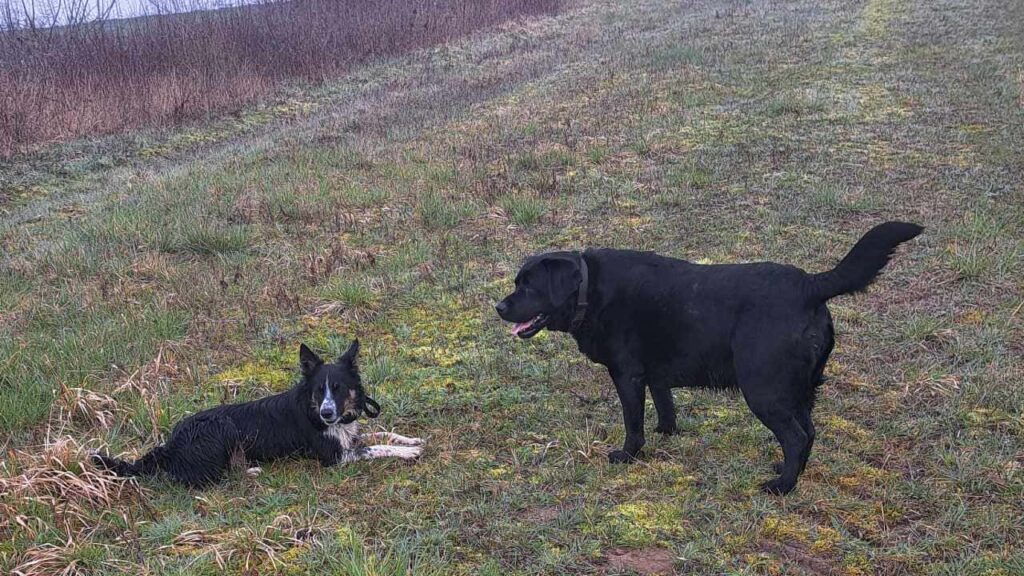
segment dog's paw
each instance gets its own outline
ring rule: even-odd
[[[419,446],[397,446],[392,448],[395,450],[394,455],[395,456],[404,460],[414,460],[420,457],[423,451],[423,448]]]
[[[245,473],[247,477],[255,478],[259,476],[262,472],[262,467],[252,467],[247,469],[246,469]]]
[[[655,428],[655,432],[660,433],[666,435],[675,435],[678,433],[678,429],[676,425],[668,425],[659,423],[657,427]]]
[[[615,450],[610,452],[608,456],[608,461],[613,464],[629,463],[635,460],[635,457],[626,452],[622,450]]]
[[[424,439],[415,437],[404,437],[404,439],[398,444],[406,446],[424,446],[426,443]]]
[[[780,495],[785,495],[791,492],[795,487],[796,482],[784,480],[781,476],[774,479],[763,483],[762,482],[761,489],[762,491],[769,494]]]

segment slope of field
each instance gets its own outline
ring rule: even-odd
[[[557,17],[536,19],[356,72],[342,81],[209,126],[68,144],[2,170],[18,190],[0,204],[0,411],[6,456],[0,466],[0,572],[32,574],[482,574],[649,573],[1014,575],[1024,573],[1024,326],[1024,114],[1024,12],[1019,4],[992,0],[769,2],[579,0]],[[797,491],[784,499],[757,492],[778,454],[775,442],[734,393],[676,390],[682,434],[666,438],[651,434],[643,463],[612,467],[604,456],[623,439],[619,410],[608,375],[581,357],[569,339],[552,333],[517,342],[492,312],[522,256],[545,249],[594,245],[635,247],[714,263],[774,259],[818,271],[832,266],[871,224],[895,218],[926,224],[926,234],[905,246],[867,294],[833,300],[838,343],[815,414],[819,440]],[[79,463],[86,447],[140,455],[184,415],[218,402],[254,398],[290,385],[299,341],[335,355],[356,335],[362,340],[364,380],[384,409],[379,425],[430,439],[419,463],[376,461],[327,470],[305,460],[274,463],[257,479],[237,477],[214,489],[194,493],[160,481],[116,482]]]
[[[183,122],[236,112],[266,99],[287,83],[305,82],[315,84],[338,77],[355,68],[465,36],[478,30],[523,18],[557,13],[560,0],[348,0],[344,2],[263,0],[215,10],[199,9],[211,3],[198,1],[191,12],[181,3],[147,0],[146,4],[156,15],[109,21],[84,0],[33,0],[40,13],[50,15],[37,26],[20,20],[7,4],[0,12],[0,159],[26,154],[52,143],[146,127],[179,125]],[[54,22],[68,22],[63,26],[49,26]]]

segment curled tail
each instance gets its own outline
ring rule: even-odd
[[[824,301],[839,295],[864,290],[875,278],[889,260],[895,248],[900,244],[917,236],[923,231],[923,227],[912,223],[894,221],[884,223],[874,227],[861,238],[839,264],[832,271],[810,275],[810,289],[812,297]]]
[[[136,461],[131,462],[94,451],[90,456],[91,460],[96,466],[109,470],[122,477],[147,476],[155,474],[161,468],[160,461],[163,450],[161,446],[152,450]]]

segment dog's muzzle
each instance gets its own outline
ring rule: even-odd
[[[380,412],[380,405],[372,398],[366,396],[360,406],[354,410],[348,410],[339,416],[336,404],[332,398],[329,398],[329,393],[321,404],[319,410],[319,414],[322,421],[329,426],[337,423],[344,424],[348,424],[358,419],[361,413],[365,414],[368,418],[375,418],[379,416]]]
[[[319,412],[320,418],[328,425],[332,424],[338,420],[337,408],[333,400],[329,400],[325,399],[320,405]]]
[[[325,380],[324,387],[324,397],[319,407],[319,414],[322,421],[328,425],[332,425],[338,421],[338,415],[337,406],[332,394],[330,387],[329,380]]]

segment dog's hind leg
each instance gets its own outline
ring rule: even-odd
[[[385,431],[361,434],[360,437],[364,444],[369,444],[373,442],[384,442],[391,445],[406,446],[420,446],[425,443],[423,439],[414,437],[408,437],[394,433]]]
[[[666,387],[657,387],[651,386],[650,391],[658,416],[658,423],[655,432],[669,435],[677,433],[676,412],[671,389]]]
[[[787,494],[794,488],[809,454],[812,439],[801,423],[802,415],[785,405],[785,400],[776,398],[771,395],[759,393],[756,389],[748,392],[749,388],[744,387],[743,392],[749,407],[762,423],[771,430],[783,449],[784,459],[778,477],[762,484],[762,488],[766,493]]]
[[[233,458],[238,458],[241,443],[238,430],[230,419],[224,416],[207,416],[186,422],[176,430],[165,446],[164,470],[175,480],[192,487],[202,487],[220,481],[230,469]]]
[[[793,415],[769,410],[763,410],[759,408],[755,413],[761,421],[771,430],[782,446],[784,454],[780,475],[776,478],[762,484],[762,490],[769,493],[780,494],[787,494],[792,491],[795,486],[801,470],[801,463],[809,445],[809,438]]]
[[[798,421],[808,438],[808,442],[800,457],[800,474],[804,471],[811,452],[816,435],[812,414],[818,387],[822,384],[825,367],[834,347],[834,331],[830,313],[826,307],[822,305],[816,325],[810,325],[804,332],[803,337],[814,365],[805,386],[798,386],[803,376],[797,367],[793,382],[797,384],[792,391],[792,396]],[[778,474],[782,474],[785,463],[776,463],[773,468]]]
[[[786,494],[793,490],[809,456],[814,436],[807,393],[810,383],[810,366],[792,360],[793,356],[786,348],[786,338],[773,338],[769,335],[760,334],[736,346],[734,357],[738,384],[750,409],[766,427],[770,429],[782,447],[784,458],[778,477],[762,484],[762,489],[768,493]]]
[[[805,468],[811,452],[816,435],[810,409],[809,407],[804,410],[798,410],[796,414],[797,420],[800,425],[807,436],[807,441],[806,446],[801,452],[799,461],[800,465],[798,474],[802,474]],[[773,464],[772,469],[776,474],[783,475],[785,468],[785,462],[777,462]]]
[[[814,428],[810,421],[810,410],[794,406],[785,393],[779,394],[778,390],[780,382],[741,380],[739,384],[747,404],[762,423],[769,428],[782,448],[783,461],[778,472],[779,477],[761,485],[762,490],[775,494],[788,494],[795,488],[809,456],[814,439]],[[780,377],[766,374],[763,378],[768,379]],[[810,424],[810,429],[805,428],[805,424]]]

